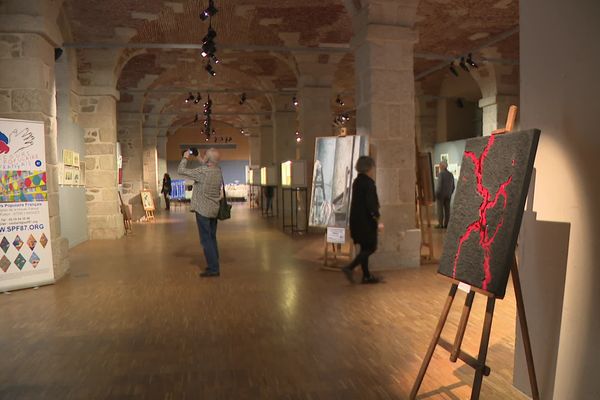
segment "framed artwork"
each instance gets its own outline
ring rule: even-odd
[[[357,175],[355,168],[355,164],[358,158],[363,155],[368,155],[368,136],[353,135],[342,137],[321,137],[316,139],[310,212],[309,217],[309,226],[316,227],[326,227],[331,226],[346,227],[348,223],[352,184]]]
[[[438,178],[440,173],[440,166],[439,164],[435,164],[434,167],[435,174],[435,178]]]
[[[80,171],[79,167],[72,167],[73,181],[73,185],[76,186],[80,186]]]
[[[73,164],[73,151],[68,149],[64,149],[63,152],[63,164],[66,166],[72,166]]]
[[[504,297],[510,271],[512,264],[540,134],[539,129],[472,139],[468,141],[463,158],[457,190],[438,272],[443,275],[450,277],[490,293],[499,299]]]
[[[64,185],[73,185],[74,178],[73,175],[73,170],[71,166],[64,165],[64,177],[63,181]]]
[[[72,165],[77,168],[79,168],[80,162],[80,157],[79,153],[75,152],[73,152],[73,161]]]
[[[448,153],[444,153],[440,155],[440,162],[441,162],[445,161],[448,165],[450,161],[449,155]]]
[[[80,180],[80,186],[85,186],[86,184],[86,165],[85,161],[80,160],[79,168]]]
[[[153,211],[155,210],[155,206],[153,197],[151,192],[147,190],[143,190],[142,192],[141,190],[141,196],[142,204],[144,208],[145,211]]]

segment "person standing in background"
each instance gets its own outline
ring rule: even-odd
[[[447,170],[448,166],[446,160],[439,163],[440,171],[438,178],[438,184],[436,192],[436,197],[438,209],[438,229],[446,229],[448,225],[450,217],[450,210],[451,198],[455,188],[454,175]]]
[[[193,162],[199,166],[190,169],[189,163],[197,158],[192,151],[184,153],[184,157],[179,164],[178,173],[194,181],[191,203],[191,211],[195,213],[201,244],[203,248],[207,266],[205,271],[200,274],[201,277],[220,277],[219,253],[217,239],[217,217],[219,212],[223,181],[222,172],[219,166],[219,153],[214,149],[208,149],[203,159],[196,160],[200,163]]]
[[[163,179],[161,192],[163,195],[165,200],[166,210],[170,210],[170,197],[172,189],[172,182],[170,177],[168,173],[165,173]]]
[[[351,236],[355,244],[360,245],[360,250],[358,254],[352,262],[342,270],[348,280],[354,284],[353,271],[360,264],[363,273],[362,284],[370,284],[379,283],[381,280],[370,273],[368,265],[369,257],[376,251],[378,242],[378,231],[383,230],[383,224],[379,222],[380,215],[379,210],[379,202],[375,182],[373,178],[375,162],[371,157],[366,156],[362,156],[357,160],[356,167],[358,175],[353,183],[350,213],[350,228]]]

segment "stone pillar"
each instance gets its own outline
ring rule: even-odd
[[[118,186],[116,150],[117,137],[116,118],[116,103],[118,99],[118,93],[112,88],[84,87],[80,102],[80,126],[85,130],[86,156],[86,192],[88,212],[88,227],[90,239],[115,239],[123,236],[124,231],[118,196]]]
[[[273,165],[275,161],[274,154],[274,144],[273,125],[264,125],[259,127],[260,137],[260,144],[261,166],[269,166]]]
[[[143,179],[144,189],[151,191],[156,202],[158,198],[158,181],[157,158],[157,137],[149,133],[145,129],[143,139]]]
[[[261,164],[261,138],[258,136],[252,136],[248,138],[249,146],[250,150],[249,161],[249,165],[253,167],[259,167]]]
[[[315,86],[308,85],[299,87],[298,98],[300,102],[298,109],[298,125],[302,140],[298,147],[299,151],[296,158],[306,160],[310,165],[314,161],[315,147],[315,139],[318,137],[329,136],[333,136],[333,116],[331,106],[331,101],[333,94],[333,90],[331,86]]]
[[[45,128],[45,139],[47,170],[47,182],[49,213],[55,280],[61,277],[69,270],[68,255],[68,241],[62,236],[59,212],[57,137],[56,108],[55,71],[54,49],[60,41],[57,31],[56,18],[43,14],[47,10],[37,2],[25,0],[3,2],[3,13],[0,17],[3,33],[0,33],[0,117],[4,118],[43,121]],[[20,10],[14,14],[9,15],[5,10]]]
[[[162,188],[162,181],[164,174],[168,172],[167,157],[167,147],[168,137],[164,136],[158,136],[157,139],[157,167],[158,187],[159,193]]]
[[[509,107],[512,105],[519,105],[519,96],[515,95],[494,95],[496,96],[485,97],[479,101],[479,106],[482,110],[483,114],[483,136],[490,136],[493,130],[504,128],[505,126]]]
[[[416,110],[416,122],[415,126],[417,142],[420,151],[432,151],[436,142],[437,134],[437,116],[438,102],[433,98],[425,96],[419,96],[415,98]]]
[[[274,135],[274,157],[275,163],[279,165],[283,162],[296,159],[296,150],[298,146],[296,142],[296,137],[295,133],[298,131],[297,116],[295,111],[291,106],[291,97],[287,96],[278,96],[274,103],[272,116]]]
[[[417,39],[415,31],[408,27],[371,23],[367,17],[358,29],[354,39],[357,83],[357,135],[370,135],[371,153],[376,161],[376,178],[381,206],[382,220],[387,228],[381,236],[379,249],[373,258],[373,267],[385,269],[407,267],[416,267],[420,265],[420,231],[416,229],[415,214],[415,97],[413,63],[413,46]]]
[[[121,193],[124,203],[130,206],[133,219],[137,220],[143,216],[144,212],[141,201],[140,192],[143,188],[143,145],[142,122],[142,115],[128,114],[118,114],[118,140],[121,145],[121,149],[123,160],[123,176]]]

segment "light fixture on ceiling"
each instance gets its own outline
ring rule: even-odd
[[[344,106],[345,104],[345,103],[339,94],[338,94],[336,98],[336,103],[340,106]]]
[[[239,104],[242,105],[246,102],[247,98],[246,94],[245,92],[241,94]]]
[[[201,20],[205,21],[205,20],[210,18],[215,15],[218,11],[219,10],[215,7],[214,0],[209,0],[209,3],[207,8],[201,12],[200,17]]]
[[[469,72],[469,69],[465,61],[465,57],[461,57],[459,64],[459,65],[465,72]]]
[[[210,61],[209,61],[205,67],[205,69],[211,76],[215,76],[216,74],[216,72],[213,67]]]
[[[467,58],[466,60],[467,64],[476,69],[478,68],[478,64],[473,60],[472,53],[469,53]]]
[[[299,102],[296,96],[295,95],[292,99],[292,104],[294,107],[298,107],[299,103]]]
[[[199,104],[202,99],[202,97],[200,93],[201,92],[198,92],[196,97],[195,98],[193,102],[195,103],[193,104]]]
[[[464,102],[462,98],[458,98],[456,101],[456,103],[457,107],[462,109],[463,108],[465,107]]]
[[[455,76],[458,77],[459,75],[458,70],[456,68],[454,61],[450,64],[449,68],[450,72]]]
[[[189,91],[189,96],[185,99],[185,103],[189,103],[194,101],[195,99],[194,95],[190,92]]]

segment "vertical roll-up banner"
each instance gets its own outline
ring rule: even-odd
[[[48,188],[46,168],[44,122],[0,119],[0,292],[38,286],[54,282],[48,202]]]

